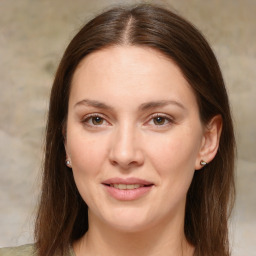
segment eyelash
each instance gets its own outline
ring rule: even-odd
[[[170,117],[166,115],[157,113],[158,114],[155,114],[151,115],[149,120],[147,123],[149,123],[149,121],[152,121],[154,122],[154,118],[155,119],[159,117],[162,118],[169,123],[165,123],[162,125],[153,124],[154,126],[159,128],[164,127],[166,126],[174,123],[174,120]],[[99,117],[104,120],[102,121],[108,122],[104,119],[106,118],[100,114],[96,113],[85,116],[85,118],[81,121],[88,126],[93,127],[100,127],[104,125],[100,124],[100,125],[89,124],[89,121],[90,119],[92,123],[92,118],[97,117]]]
[[[99,114],[95,113],[96,114],[90,114],[86,116],[85,117],[82,121],[83,123],[91,127],[103,126],[101,125],[97,125],[89,124],[88,122],[91,118],[91,121],[93,117],[99,117],[103,119],[103,121],[106,121],[104,117],[105,116],[103,116]]]
[[[174,123],[174,122],[173,118],[170,117],[166,115],[157,113],[158,114],[154,114],[150,116],[150,121],[152,120],[154,123],[154,119],[158,118],[159,117],[164,119],[166,123],[167,120],[168,123],[167,124],[165,123],[166,124],[160,125],[156,125],[155,123],[155,126],[161,128],[161,127],[165,127],[166,126]]]

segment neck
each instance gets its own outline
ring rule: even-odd
[[[90,255],[119,256],[119,255],[126,256],[130,255],[137,256],[160,256],[164,255],[173,256],[193,256],[194,247],[187,242],[184,233],[184,223],[175,221],[163,223],[161,226],[157,225],[141,231],[135,232],[127,232],[118,230],[108,226],[98,220],[90,222],[90,227],[87,233],[78,241],[74,243],[74,249],[77,256]]]

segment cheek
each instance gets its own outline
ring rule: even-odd
[[[95,188],[95,182],[97,183],[98,178],[103,166],[106,153],[106,149],[104,141],[98,139],[96,140],[91,137],[93,136],[79,136],[79,134],[74,135],[69,137],[68,146],[70,152],[70,156],[72,163],[72,168],[75,182],[78,190],[80,194],[84,200],[89,206],[94,205],[94,197],[97,196],[98,192]]]
[[[162,193],[161,199],[158,198],[163,206],[162,207],[168,212],[172,209],[179,209],[178,205],[184,205],[185,203],[187,192],[191,184],[194,173],[194,168],[198,147],[195,141],[183,136],[179,136],[177,134],[174,136],[166,137],[162,139],[158,138],[158,147],[151,147],[149,154],[150,154],[151,164],[158,174],[159,178],[159,188],[161,189]]]
[[[158,138],[151,137],[150,141],[148,141],[149,145],[147,146],[149,150],[148,151],[149,158],[154,168],[158,173],[159,176],[162,177],[161,181],[167,185],[173,187],[173,189],[178,189],[178,187],[186,189],[188,188],[192,179],[194,173],[194,169],[195,163],[199,149],[200,145],[200,136],[195,134],[193,135],[187,132],[178,131],[180,132],[174,132],[168,136],[158,136]]]
[[[94,136],[82,134],[76,133],[77,134],[72,133],[68,138],[67,144],[69,151],[70,157],[72,161],[72,166],[74,175],[79,175],[88,176],[97,174],[100,171],[100,167],[106,155],[106,143],[104,143],[104,140],[98,138],[94,140]]]
[[[157,140],[152,142],[152,138],[148,147],[150,149],[150,153],[149,153],[154,160],[154,162],[157,162],[157,166],[162,166],[169,165],[170,167],[179,166],[194,165],[194,161],[196,158],[199,148],[198,141],[191,139],[190,136],[181,136],[176,135],[172,136],[159,137],[155,139]]]

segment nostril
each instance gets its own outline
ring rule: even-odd
[[[114,166],[118,165],[118,163],[114,160],[110,160],[111,164]]]

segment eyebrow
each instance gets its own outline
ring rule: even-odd
[[[141,104],[138,109],[140,111],[144,111],[155,108],[162,107],[169,105],[175,105],[185,110],[187,109],[180,103],[174,100],[161,100],[159,101],[152,101],[144,103]],[[109,110],[113,111],[114,109],[113,107],[106,104],[102,102],[96,100],[84,99],[76,103],[74,107],[80,106],[84,105],[93,107],[105,110]]]
[[[80,106],[84,105],[93,107],[106,110],[113,110],[114,108],[102,102],[94,100],[86,99],[84,99],[76,103],[74,107]]]
[[[159,107],[163,107],[167,105],[175,105],[185,110],[185,107],[180,103],[174,100],[162,100],[158,101],[153,101],[144,103],[139,106],[139,110],[142,111]]]

